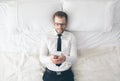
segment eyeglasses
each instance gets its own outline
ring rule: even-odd
[[[54,23],[55,25],[60,26],[65,26],[67,24],[65,23]]]

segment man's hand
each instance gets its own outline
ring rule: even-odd
[[[59,55],[61,56],[51,55],[51,59],[54,64],[62,64],[66,59],[66,58],[63,54]]]
[[[62,64],[66,59],[66,58],[62,53],[58,58],[61,62]]]

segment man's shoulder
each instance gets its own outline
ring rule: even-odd
[[[70,36],[74,36],[74,34],[70,31],[66,30],[65,33],[65,34]]]
[[[48,41],[49,39],[53,39],[56,38],[57,34],[56,34],[52,31],[48,31],[50,32],[45,32],[44,37],[44,39]]]

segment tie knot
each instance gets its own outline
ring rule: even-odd
[[[61,37],[63,35],[59,34],[58,33],[58,37]]]

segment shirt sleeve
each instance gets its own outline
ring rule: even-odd
[[[48,48],[47,46],[47,42],[46,39],[47,41],[46,36],[42,37],[40,49],[40,53],[39,58],[40,61],[46,68],[47,64],[51,64],[51,61]]]
[[[76,39],[74,35],[72,33],[70,43],[70,52],[69,56],[66,56],[66,62],[71,65],[74,64],[77,58],[77,50]]]

